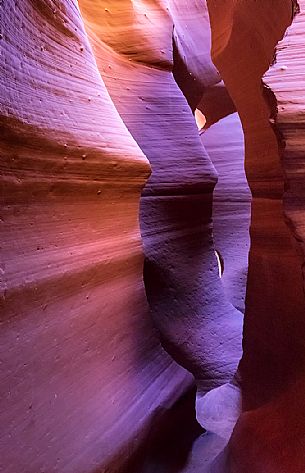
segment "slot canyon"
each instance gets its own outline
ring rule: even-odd
[[[58,0],[0,0],[0,148],[1,152],[0,363],[0,473],[305,473],[305,0]]]

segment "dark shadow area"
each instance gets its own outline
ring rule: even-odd
[[[194,442],[204,431],[197,421],[195,413],[195,398],[196,390],[193,388],[178,400],[172,408],[159,417],[159,421],[153,424],[152,428],[148,433],[146,439],[142,444],[141,448],[129,461],[121,473],[178,473],[186,464]]]
[[[186,99],[192,111],[194,112],[196,107],[202,96],[203,92],[202,87],[190,73],[181,57],[174,38],[173,39],[172,43],[173,47],[173,76],[178,86],[182,92]]]

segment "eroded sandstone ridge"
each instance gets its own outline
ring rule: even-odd
[[[278,48],[275,64],[261,82],[298,7],[290,0],[209,0],[8,0],[0,2],[1,90],[0,94],[1,158],[1,217],[0,434],[0,470],[4,473],[76,473],[123,472],[149,432],[169,409],[195,382],[197,390],[197,418],[211,433],[200,440],[204,445],[190,471],[216,473],[304,473],[302,411],[304,388],[305,337],[304,268],[303,102],[304,14],[298,15]],[[200,136],[193,115],[200,110],[204,124]],[[250,204],[252,192],[249,267],[248,263]],[[242,360],[241,353],[243,311],[245,316]]]
[[[246,2],[240,1],[232,3],[209,1],[213,40],[212,55],[240,115],[245,135],[245,162],[247,178],[252,192],[251,236],[243,345],[243,356],[239,370],[243,399],[243,412],[239,419],[226,452],[212,470],[217,471],[265,473],[283,472],[288,473],[304,471],[305,459],[301,446],[304,441],[304,428],[300,416],[303,410],[304,362],[305,308],[302,270],[304,262],[302,226],[300,217],[304,209],[302,177],[302,155],[300,151],[301,108],[303,92],[301,67],[303,48],[300,36],[303,15],[298,16],[275,52],[277,42],[281,40],[297,9],[295,2],[287,1],[273,2]],[[263,84],[262,79],[272,62],[273,64],[265,79],[272,91]],[[226,12],[224,21],[219,21],[219,7]]]
[[[147,295],[153,319],[161,335],[162,343],[175,359],[193,373],[203,391],[227,381],[234,372],[240,353],[240,333],[242,320],[240,315],[225,298],[218,274],[211,233],[212,192],[217,178],[215,170],[199,138],[192,113],[172,74],[174,66],[172,31],[182,66],[175,68],[176,78],[181,77],[186,69],[201,94],[207,87],[220,81],[219,74],[211,62],[208,15],[205,2],[131,2],[126,0],[119,3],[110,0],[103,3],[81,0],[79,4],[99,68],[113,102],[127,127],[151,163],[152,174],[142,194],[140,216],[142,235],[146,260],[144,272]],[[196,44],[204,44],[203,49],[195,48]]]
[[[97,69],[76,1],[8,1],[1,4],[1,172],[1,246],[1,391],[1,438],[0,471],[7,473],[69,472],[82,473],[105,467],[115,472],[138,445],[156,410],[170,406],[190,383],[191,377],[162,350],[150,321],[142,277],[143,258],[138,221],[140,192],[150,173],[149,162],[128,131],[113,104]]]

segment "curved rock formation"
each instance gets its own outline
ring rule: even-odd
[[[201,139],[218,173],[219,177],[213,196],[213,234],[215,246],[223,260],[223,267],[222,282],[227,297],[238,310],[245,312],[245,297],[248,266],[250,212],[251,196],[244,170],[244,137],[242,127],[237,113],[224,118],[205,131],[201,133]],[[204,95],[201,103],[204,109],[206,103]],[[206,117],[208,123],[209,115]]]
[[[167,10],[158,1],[144,2],[136,6],[128,1],[121,1],[118,7],[113,1],[105,2],[106,8],[102,8],[99,2],[80,0],[80,6],[101,74],[114,103],[129,130],[151,163],[152,173],[143,193],[141,204],[141,227],[146,259],[145,272],[146,291],[153,318],[160,332],[163,344],[176,360],[194,374],[202,392],[229,380],[233,375],[240,356],[240,333],[242,320],[239,313],[226,301],[218,276],[217,264],[212,243],[211,230],[212,192],[216,179],[216,173],[200,141],[193,116],[173,76],[172,29],[177,14],[178,34],[183,4],[172,2]],[[191,50],[190,69],[195,77],[206,68],[208,72],[205,82],[212,84],[220,79],[212,65],[208,52],[200,57],[195,67],[193,57],[196,51]],[[197,24],[207,19],[204,1],[190,6],[185,3],[184,8]],[[194,31],[188,36],[186,31],[183,44],[185,49],[194,43]],[[127,30],[129,33],[122,50],[121,39]],[[142,31],[137,25],[142,23],[146,26]],[[198,42],[203,38],[199,29]],[[123,15],[125,19],[124,25],[121,20]]]
[[[194,402],[193,381],[197,386],[197,419],[209,432],[195,443],[187,472],[214,473],[303,473],[305,462],[302,447],[304,432],[302,419],[305,378],[304,221],[303,105],[304,13],[299,14],[283,39],[298,5],[292,0],[245,1],[181,0],[9,0],[0,3],[1,87],[0,100],[2,202],[0,220],[2,231],[0,357],[0,470],[4,473],[89,473],[135,471],[134,454],[142,451],[143,444],[168,418],[174,427]],[[248,269],[250,194],[244,171],[244,158],[246,174],[252,196],[249,265]],[[192,433],[185,435],[187,445],[199,432],[193,415]],[[193,115],[202,112],[203,127],[199,135]],[[238,368],[241,352],[242,311],[245,315],[243,355]],[[179,399],[179,408],[164,416]],[[166,463],[158,471],[168,473]]]
[[[1,237],[2,242],[1,283],[1,437],[0,470],[6,473],[70,472],[81,473],[109,468],[112,472],[117,471],[139,444],[156,413],[171,406],[193,379],[162,350],[151,323],[142,280],[143,260],[138,221],[140,192],[150,172],[148,161],[124,125],[110,98],[96,66],[75,1],[26,1],[22,2],[9,1],[1,5],[1,77],[4,85],[1,89],[1,170],[2,174]]]
[[[290,171],[295,162],[289,153],[289,138],[284,163],[288,176],[284,178],[281,160],[281,143],[274,127],[275,109],[272,94],[262,87],[262,78],[274,58],[274,48],[291,22],[294,4],[290,1],[260,3],[239,1],[232,5],[209,2],[213,41],[213,58],[241,117],[245,134],[246,154],[246,173],[252,193],[251,245],[249,263],[243,348],[244,352],[240,367],[240,373],[243,398],[243,411],[228,446],[226,459],[221,461],[212,471],[249,472],[257,473],[300,472],[304,469],[304,459],[301,452],[296,450],[303,437],[302,426],[296,427],[296,417],[300,414],[299,399],[303,391],[304,363],[305,306],[302,273],[302,261],[283,213],[283,195],[286,179],[290,189],[294,186],[295,173]],[[272,87],[277,84],[283,84],[281,63],[276,63],[268,75],[268,82]],[[286,197],[284,206],[291,226],[299,227],[290,212],[296,199],[296,191],[293,199]],[[226,9],[225,20],[220,20],[219,12],[220,4]],[[298,20],[291,31],[299,31]],[[289,35],[282,44],[290,44]],[[294,54],[300,53],[297,45]]]

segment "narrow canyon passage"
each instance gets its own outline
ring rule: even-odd
[[[0,0],[0,154],[1,179],[0,420],[0,473],[304,473],[305,313],[304,284],[305,193],[304,178],[304,129],[305,83],[304,0],[218,0]]]
[[[240,120],[237,113],[229,115],[205,130],[201,131],[201,139],[218,173],[218,182],[215,188],[213,198],[213,234],[215,247],[222,257],[224,269],[222,280],[227,298],[240,312],[245,313],[245,297],[248,266],[248,255],[250,244],[249,232],[251,207],[251,196],[244,169],[245,163],[244,136]]]

